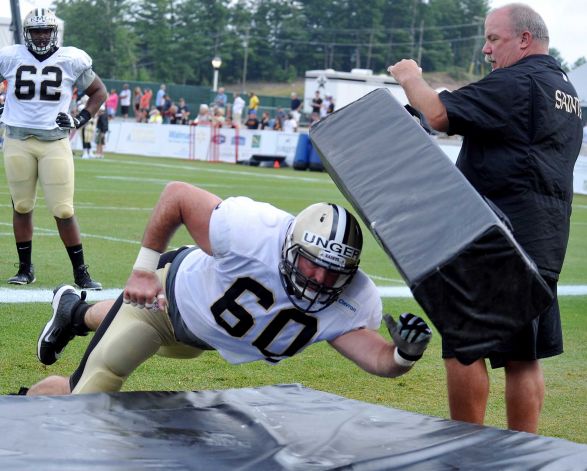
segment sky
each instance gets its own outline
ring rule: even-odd
[[[530,5],[545,19],[550,35],[550,47],[555,48],[559,51],[564,61],[571,67],[577,59],[583,56],[587,58],[587,41],[584,34],[587,29],[587,0],[527,0],[523,2]],[[489,0],[490,7],[495,8],[512,2],[514,0]],[[47,7],[51,5],[52,0],[28,0],[35,6]]]
[[[542,16],[549,30],[550,42],[549,47],[558,49],[563,60],[571,67],[579,57],[587,57],[587,41],[584,36],[587,29],[587,1],[583,0],[533,0],[521,1],[529,5]],[[512,2],[514,0],[489,0],[490,8],[495,8]]]

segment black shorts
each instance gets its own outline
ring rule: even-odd
[[[499,368],[504,367],[507,361],[530,361],[555,356],[563,353],[563,343],[560,313],[557,296],[557,281],[544,276],[545,280],[555,296],[550,308],[531,322],[528,326],[524,328],[509,341],[502,344],[498,350],[488,356],[492,368]],[[442,345],[442,358],[455,358],[454,352],[447,347],[443,340]]]
[[[121,114],[124,115],[128,115],[130,107],[130,106],[121,105]]]

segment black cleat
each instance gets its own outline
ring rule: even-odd
[[[69,285],[61,285],[53,290],[54,295],[52,303],[53,313],[52,317],[45,326],[38,339],[37,355],[42,364],[49,365],[55,363],[63,350],[70,340],[74,338],[75,334],[73,323],[73,314],[76,307],[85,299],[86,293],[82,291],[81,296],[78,295],[74,287]]]
[[[19,391],[15,393],[8,393],[8,395],[13,396],[26,396],[29,389],[30,388],[24,387],[20,387]]]
[[[74,270],[74,276],[75,282],[78,287],[82,289],[91,290],[102,290],[102,284],[93,280],[92,280],[88,271],[88,265],[82,265],[75,269]]]
[[[16,266],[18,266],[18,271],[16,275],[8,279],[7,282],[11,284],[23,285],[30,284],[36,281],[33,264],[20,263]]]

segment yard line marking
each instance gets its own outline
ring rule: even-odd
[[[12,288],[0,287],[0,303],[28,303],[45,302],[50,303],[54,294],[51,289],[42,289],[25,287],[17,288]],[[400,287],[378,286],[379,293],[382,298],[414,298],[408,287]],[[100,291],[87,291],[87,301],[92,302],[117,298],[123,290],[122,288],[113,288]],[[562,285],[558,287],[558,296],[583,296],[587,295],[587,285]]]
[[[116,242],[120,242],[127,243],[135,245],[140,245],[141,242],[136,240],[131,240],[101,235],[91,234],[82,232],[81,236],[85,238],[91,238],[111,241]],[[37,235],[59,235],[58,231],[54,229],[50,229],[34,226],[34,232],[41,232]],[[0,222],[0,226],[8,226],[12,227],[12,223],[4,223]]]

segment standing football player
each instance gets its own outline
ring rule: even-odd
[[[58,24],[55,15],[48,9],[36,8],[26,16],[23,23],[24,45],[12,45],[0,49],[0,80],[8,80],[5,106],[1,120],[6,126],[4,146],[4,164],[13,206],[13,227],[19,260],[17,274],[9,279],[7,283],[23,285],[36,281],[32,261],[33,216],[38,180],[43,188],[47,206],[54,215],[59,233],[71,260],[75,282],[80,288],[98,290],[102,288],[101,284],[91,279],[85,264],[79,228],[74,213],[73,201],[74,189],[74,164],[69,138],[70,129],[79,128],[88,122],[106,99],[107,91],[102,81],[92,69],[92,60],[85,52],[74,47],[57,47]],[[75,117],[68,114],[74,86],[84,91],[89,97],[85,108]]]

